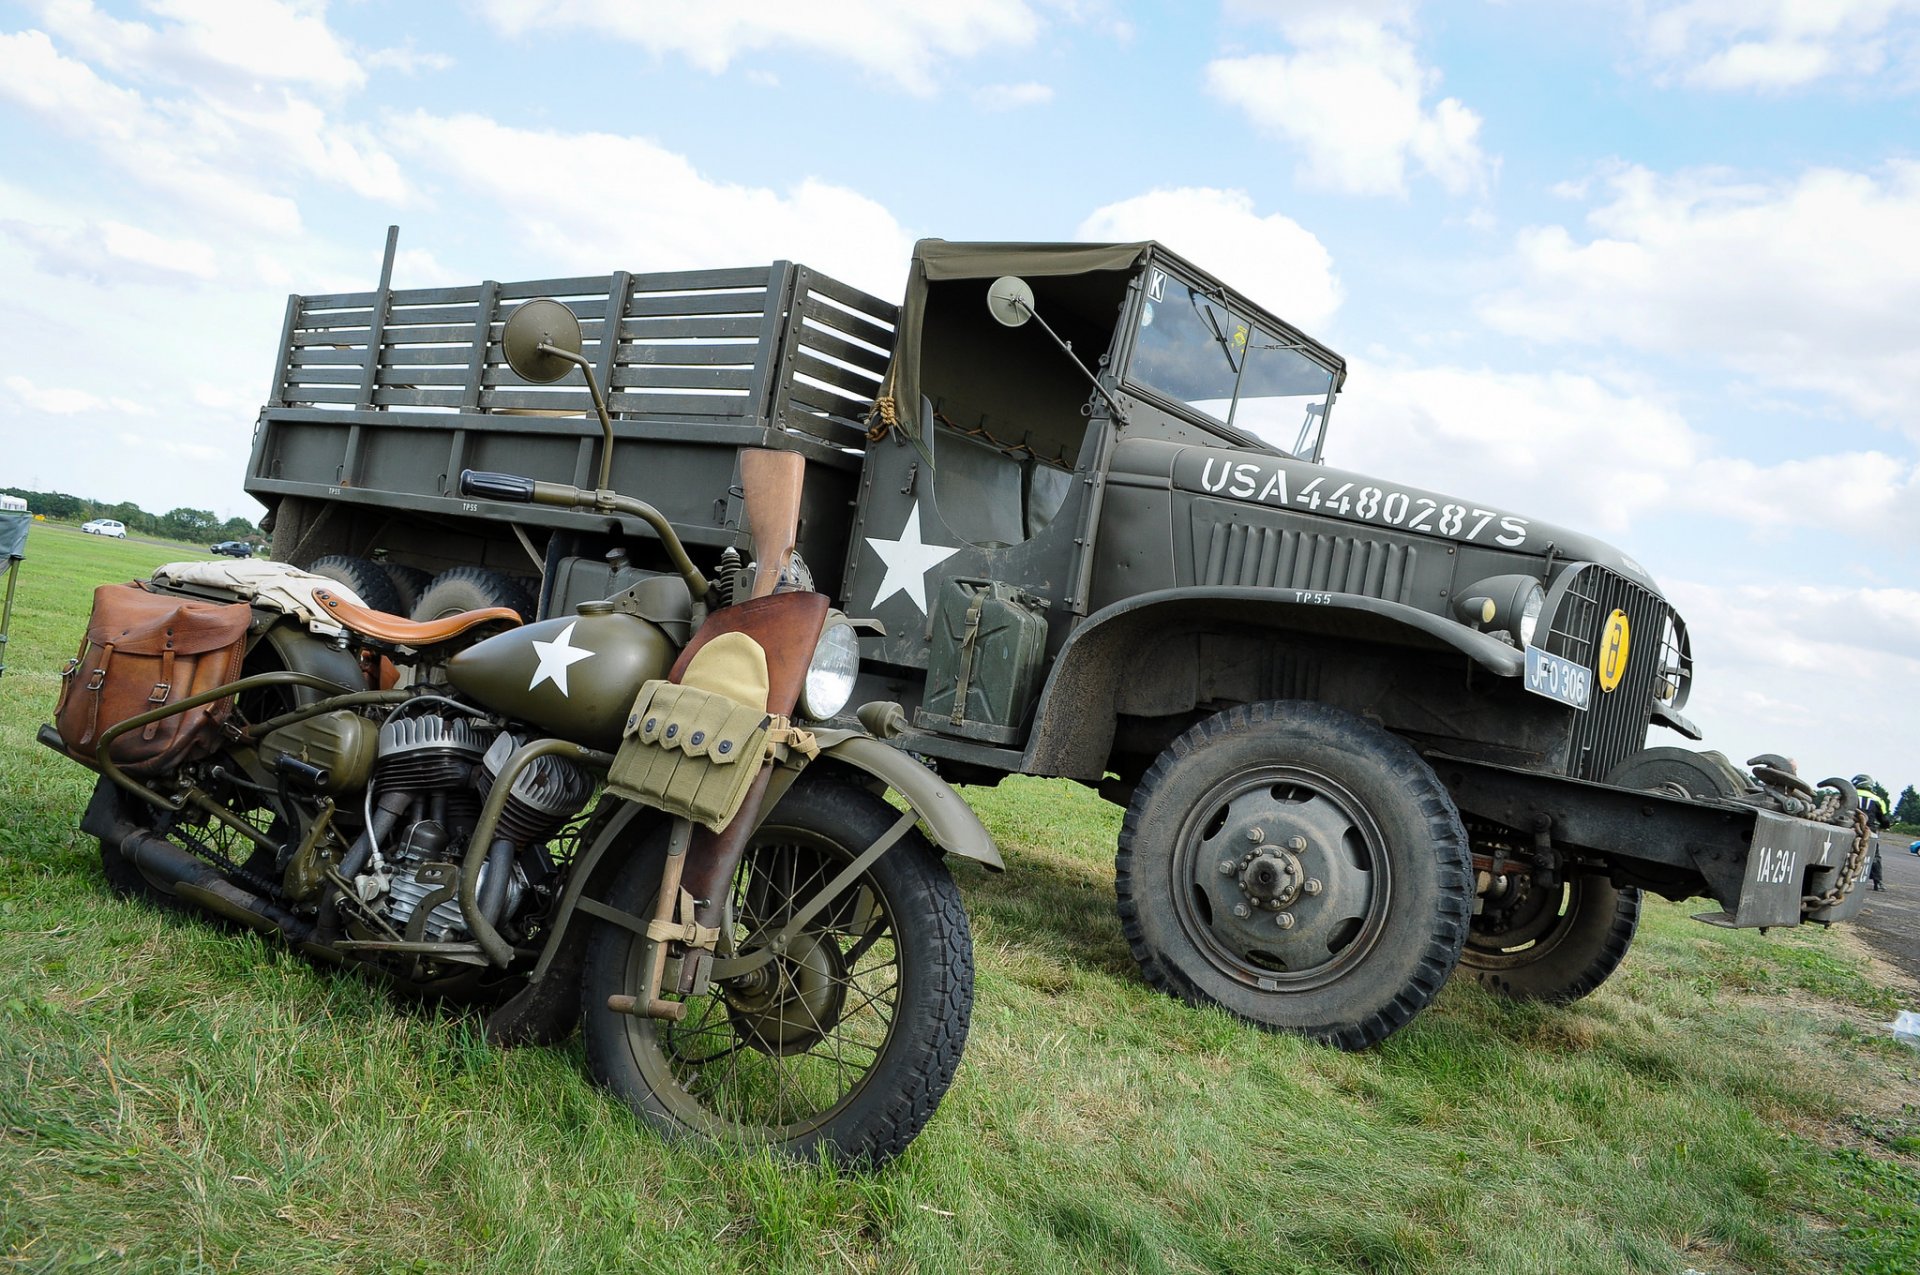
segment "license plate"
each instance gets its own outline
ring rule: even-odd
[[[1530,646],[1525,649],[1525,682],[1527,690],[1581,710],[1586,710],[1590,706],[1593,675],[1592,671],[1579,664]]]

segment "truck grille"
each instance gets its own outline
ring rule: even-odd
[[[1627,669],[1613,692],[1602,691],[1596,674],[1589,710],[1575,713],[1566,772],[1575,777],[1600,780],[1622,760],[1643,748],[1662,672],[1675,657],[1668,651],[1677,622],[1666,602],[1652,591],[1596,563],[1574,564],[1554,585],[1547,602],[1551,621],[1543,649],[1597,671],[1603,631],[1614,610],[1624,612],[1629,628]]]
[[[1355,594],[1405,603],[1409,601],[1417,551],[1412,545],[1252,524],[1236,519],[1216,519],[1197,512],[1195,520],[1196,573],[1200,584],[1307,589]]]

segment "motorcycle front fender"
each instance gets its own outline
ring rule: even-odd
[[[818,735],[821,760],[831,760],[863,772],[897,793],[926,825],[935,844],[948,853],[972,860],[995,872],[1004,871],[1004,861],[986,828],[953,788],[913,757],[870,736],[858,733],[820,731]]]

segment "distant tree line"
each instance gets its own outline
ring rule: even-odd
[[[30,510],[51,520],[83,522],[98,518],[116,519],[126,525],[130,532],[193,543],[209,544],[224,540],[261,540],[264,535],[255,523],[236,516],[222,521],[211,511],[182,507],[160,514],[151,514],[132,502],[109,504],[60,492],[35,491],[5,486],[0,492],[26,499]]]
[[[1913,784],[1909,784],[1903,790],[1892,811],[1892,820],[1899,825],[1920,826],[1920,793]]]

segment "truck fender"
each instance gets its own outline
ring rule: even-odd
[[[1525,670],[1525,654],[1506,642],[1454,620],[1393,601],[1358,595],[1300,589],[1208,586],[1155,590],[1117,602],[1091,615],[1076,628],[1055,659],[1039,700],[1022,768],[1028,773],[1099,779],[1113,744],[1115,692],[1122,678],[1139,676],[1138,654],[1151,639],[1175,633],[1202,632],[1219,625],[1264,627],[1346,640],[1456,651],[1487,672],[1503,677],[1521,677]]]

